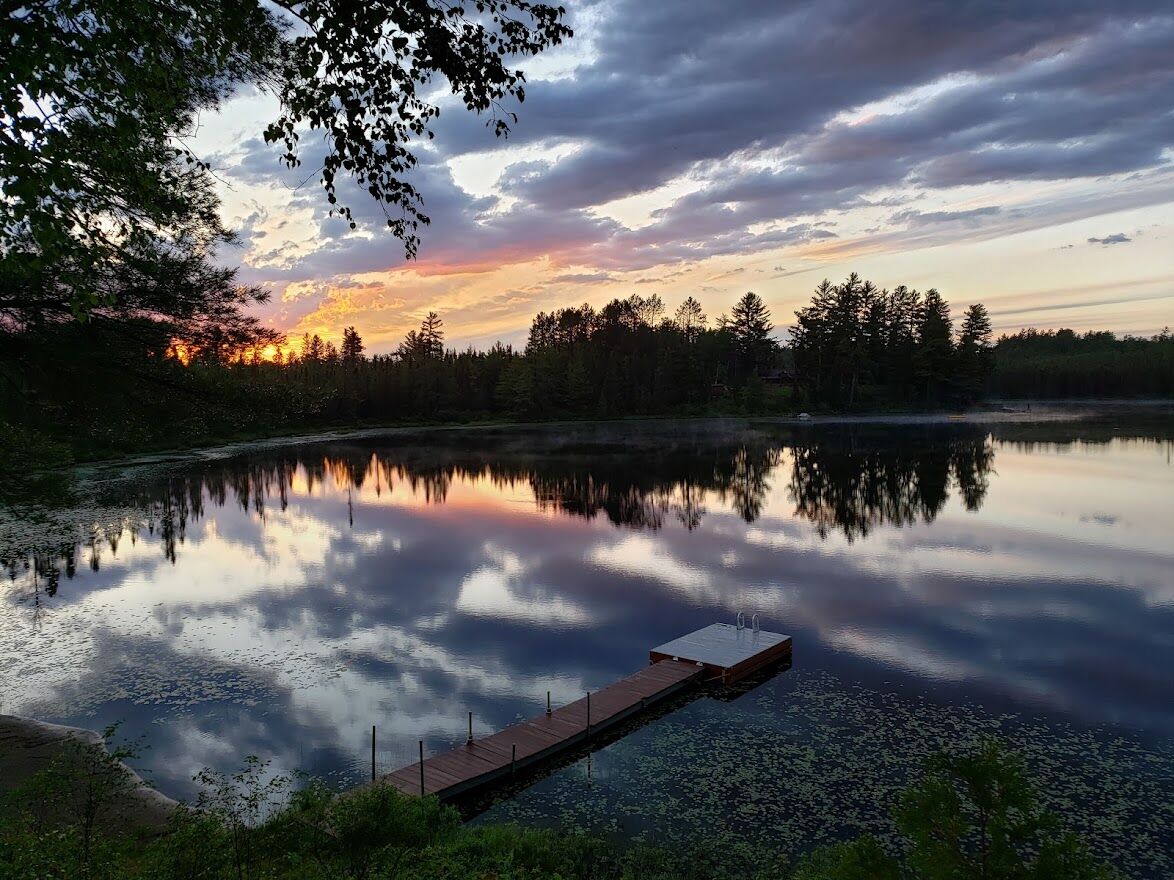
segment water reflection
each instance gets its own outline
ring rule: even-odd
[[[1167,428],[1108,429],[1096,424],[931,428],[916,425],[800,430],[767,427],[583,428],[567,432],[445,431],[278,449],[239,458],[148,468],[100,485],[92,505],[44,525],[18,523],[2,552],[10,583],[0,594],[0,709],[95,727],[120,719],[152,744],[145,766],[170,794],[186,795],[191,774],[205,764],[226,769],[249,752],[273,756],[277,765],[357,779],[364,771],[371,723],[378,724],[380,767],[410,762],[420,736],[432,750],[460,741],[470,709],[479,731],[496,730],[543,707],[547,689],[558,703],[609,683],[645,663],[648,647],[744,609],[796,638],[794,681],[818,670],[822,688],[980,706],[988,719],[1013,713],[1139,739],[1138,759],[1156,767],[1150,750],[1174,742],[1174,716],[1167,697],[1174,660],[1174,562],[1167,536],[1174,527],[1174,479]],[[740,723],[777,738],[782,719],[759,692],[738,701]],[[668,760],[652,741],[648,761]]]
[[[669,518],[691,531],[703,524],[709,496],[750,524],[759,519],[772,482],[787,474],[787,491],[796,516],[814,523],[821,537],[838,530],[850,540],[868,535],[874,526],[932,522],[956,489],[968,511],[980,508],[995,454],[986,432],[933,432],[912,443],[907,436],[862,440],[849,432],[790,447],[780,438],[756,436],[752,442],[679,445],[667,451],[627,448],[597,457],[577,446],[560,444],[545,455],[499,450],[341,445],[307,448],[228,460],[157,479],[147,478],[108,500],[131,505],[137,515],[93,523],[86,546],[76,542],[28,553],[12,547],[3,560],[11,579],[25,568],[52,597],[62,578],[75,576],[79,554],[91,570],[98,571],[105,550],[116,555],[120,541],[156,537],[166,558],[174,564],[190,523],[227,504],[263,519],[269,510],[287,511],[292,494],[345,493],[348,525],[353,526],[356,494],[382,498],[401,486],[421,505],[444,505],[453,484],[483,481],[502,491],[528,486],[537,509],[590,519],[603,515],[611,524],[642,530],[660,530]]]

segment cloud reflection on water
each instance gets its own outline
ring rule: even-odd
[[[540,709],[548,689],[560,703],[639,667],[649,646],[739,610],[754,611],[796,637],[797,662],[872,685],[949,688],[952,695],[1086,723],[1117,725],[1169,739],[1174,721],[1166,696],[1174,660],[1174,557],[1165,536],[1174,528],[1174,475],[1158,441],[1143,438],[1041,445],[1021,428],[931,430],[908,426],[819,433],[670,434],[647,441],[472,433],[414,442],[409,438],[287,449],[138,476],[105,499],[141,511],[142,526],[91,548],[55,547],[34,554],[35,578],[17,547],[0,627],[1,710],[97,726],[119,718],[153,745],[145,761],[166,788],[182,795],[199,765],[227,767],[249,751],[273,756],[280,766],[353,773],[373,722],[380,727],[384,765],[409,760],[418,736],[435,748],[461,739],[468,709],[486,731]],[[1082,437],[1079,427],[1051,426],[1041,437],[1061,442]]]

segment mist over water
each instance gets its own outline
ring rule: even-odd
[[[1136,876],[1159,877],[1174,870],[1172,779],[1174,768],[1174,430],[1164,417],[1046,424],[773,426],[769,424],[675,423],[516,430],[433,431],[272,449],[218,460],[166,464],[100,476],[83,506],[32,522],[0,524],[7,575],[0,589],[0,711],[97,729],[116,721],[149,746],[137,764],[169,795],[189,797],[199,768],[233,769],[249,753],[351,785],[369,776],[370,728],[376,724],[378,768],[386,772],[413,760],[419,738],[431,752],[463,741],[468,710],[481,734],[543,710],[548,689],[558,705],[642,667],[650,647],[742,610],[794,638],[794,666],[730,701],[702,695],[597,753],[490,807],[484,818],[570,825],[622,836],[686,842],[710,835],[752,854],[772,845],[794,850],[863,830],[888,834],[888,804],[931,751],[996,732],[1028,755],[1052,802],[1077,819],[1101,852]],[[732,825],[755,830],[722,838]]]

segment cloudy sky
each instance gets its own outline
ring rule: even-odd
[[[357,231],[328,216],[311,153],[299,173],[287,172],[259,134],[277,108],[265,95],[241,95],[202,125],[197,144],[221,178],[226,211],[243,242],[228,258],[242,265],[242,277],[273,289],[265,320],[291,335],[314,331],[336,339],[345,325],[356,325],[371,351],[388,351],[430,309],[442,313],[451,345],[521,342],[535,311],[657,292],[671,308],[691,293],[716,317],[747,289],[760,293],[783,328],[819,281],[857,271],[882,286],[937,287],[960,310],[975,300],[988,304],[997,330],[1058,326],[1151,334],[1174,321],[1174,10],[1168,0],[971,2],[688,0],[670,4],[633,0],[571,1],[568,14],[576,36],[567,46],[522,64],[530,82],[510,139],[497,140],[481,120],[447,103],[414,176],[431,219],[417,261],[405,262],[402,246],[385,232],[379,206],[356,193]]]

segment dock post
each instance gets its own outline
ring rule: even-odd
[[[419,755],[420,777],[420,785],[421,797],[425,797],[425,782],[424,759],[424,742],[421,738],[419,741]]]
[[[591,695],[589,690],[586,697],[586,736],[590,737],[591,711]]]
[[[371,741],[371,774],[372,782],[375,782],[376,778],[376,726],[372,724]]]
[[[547,700],[546,715],[549,716],[552,714],[551,703],[551,691],[547,690]]]
[[[516,767],[516,743],[512,744],[511,757],[511,777],[515,775]]]
[[[468,714],[468,735],[466,745],[470,746],[474,743],[473,734],[473,714],[470,710]]]

